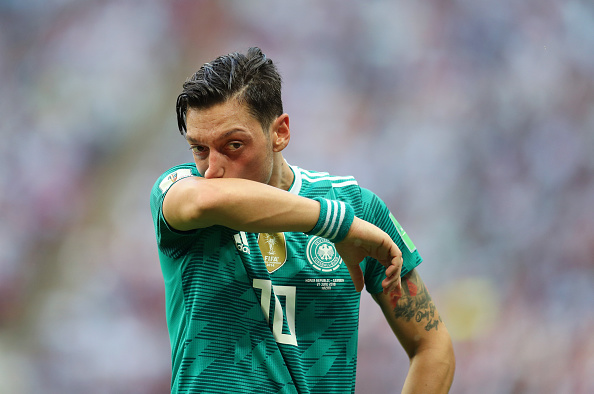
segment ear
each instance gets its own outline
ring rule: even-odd
[[[285,149],[288,144],[290,140],[289,115],[285,113],[277,117],[271,126],[270,132],[273,150],[275,152],[280,152]]]

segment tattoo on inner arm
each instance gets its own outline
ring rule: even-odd
[[[425,330],[429,331],[433,329],[438,330],[439,323],[442,321],[428,291],[416,271],[413,271],[402,279],[402,295],[392,295],[392,304],[394,313],[396,318],[403,318],[410,322],[413,318],[418,323],[425,323]]]

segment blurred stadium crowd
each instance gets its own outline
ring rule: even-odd
[[[203,63],[219,55],[257,45],[277,63],[283,75],[285,109],[291,117],[293,139],[285,157],[302,168],[352,175],[383,198],[414,240],[425,261],[419,268],[455,341],[457,370],[452,393],[594,393],[594,135],[594,3],[585,0],[385,1],[305,1],[285,3],[270,1],[27,1],[0,1],[0,307],[0,393],[162,393],[168,391],[170,375],[169,343],[165,323],[163,289],[148,202],[152,182],[169,166],[192,159],[175,127],[174,102],[183,81]],[[363,294],[357,389],[365,393],[396,392],[401,386],[408,366],[406,358],[370,297]]]

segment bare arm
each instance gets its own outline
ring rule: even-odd
[[[206,179],[195,177],[189,177],[176,182],[166,194],[163,204],[163,214],[169,225],[178,230],[184,231],[216,225],[221,225],[238,230],[252,232],[309,231],[314,227],[319,215],[319,203],[313,200],[301,197],[271,186],[261,183],[238,178],[216,179]]]
[[[381,293],[374,295],[374,299],[378,302],[387,320],[410,359],[410,368],[402,392],[407,393],[447,393],[452,383],[455,369],[455,359],[451,339],[445,326],[425,285],[415,269],[403,277],[401,295]]]
[[[189,177],[180,180],[172,185],[163,201],[163,214],[169,225],[178,230],[184,231],[218,225],[249,232],[308,232],[316,225],[320,212],[320,204],[316,201],[295,195],[286,191],[261,183],[238,178],[208,179]],[[402,261],[400,250],[387,234],[375,226],[356,217],[345,239],[336,244],[337,250],[347,265],[356,288],[359,292],[363,287],[363,277],[359,264],[367,255],[373,257],[386,267],[386,279],[382,284],[386,292],[400,289],[400,272]]]

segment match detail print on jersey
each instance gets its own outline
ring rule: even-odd
[[[258,236],[258,244],[266,266],[267,270],[271,273],[277,270],[286,262],[287,254],[286,239],[284,233],[260,233]]]

